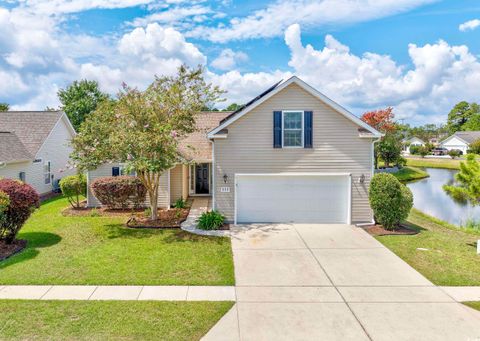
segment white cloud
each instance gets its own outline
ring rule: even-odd
[[[463,32],[474,30],[478,27],[480,26],[480,19],[474,19],[463,23],[460,25],[459,26],[459,30]]]
[[[289,25],[299,23],[307,27],[314,27],[328,26],[334,24],[352,24],[388,16],[407,11],[420,6],[437,1],[437,0],[348,0],[278,0],[263,9],[256,11],[252,14],[245,17],[237,17],[230,20],[228,24],[222,23],[217,27],[195,27],[188,35],[198,38],[207,39],[216,42],[225,42],[233,40],[280,36]]]
[[[236,67],[238,63],[244,62],[248,60],[248,55],[240,51],[236,52],[230,49],[224,49],[217,58],[212,61],[211,65],[215,68],[221,70],[230,70]]]
[[[195,5],[190,7],[183,7],[163,8],[162,11],[157,12],[148,15],[144,17],[137,18],[132,22],[133,26],[145,26],[146,24],[154,22],[159,23],[165,23],[171,25],[185,24],[185,21],[190,20],[198,23],[207,20],[207,15],[214,13],[210,7],[198,5]]]
[[[301,41],[299,25],[292,25],[285,31],[285,40],[291,52],[291,58],[289,64],[301,78],[315,86],[331,98],[360,112],[361,110],[388,106],[395,106],[398,117],[428,120],[425,114],[445,115],[456,102],[463,100],[478,100],[478,92],[475,84],[480,84],[480,63],[476,56],[470,53],[467,46],[451,46],[444,41],[420,46],[411,43],[407,48],[413,67],[409,69],[403,65],[399,65],[389,56],[367,52],[360,56],[351,53],[348,47],[342,44],[330,35],[326,35],[324,48],[318,51],[311,45],[304,46]]]

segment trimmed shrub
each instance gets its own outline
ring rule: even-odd
[[[147,192],[145,187],[137,177],[129,176],[117,176],[115,177],[104,177],[95,179],[90,186],[92,191],[95,196],[102,204],[110,209],[126,209],[130,206],[137,208],[141,207],[145,201]]]
[[[402,220],[406,219],[413,205],[413,196],[410,190],[391,174],[385,173],[379,173],[374,176],[371,182],[369,192],[369,199],[372,210],[373,210],[376,222],[382,225],[387,229],[395,229]]]
[[[453,149],[448,151],[448,155],[453,159],[455,159],[457,157],[461,156],[463,154],[461,150],[455,149]]]
[[[80,208],[80,196],[86,196],[87,187],[87,183],[86,178],[83,174],[79,174],[65,177],[60,180],[60,187],[62,192],[67,198],[69,202],[73,208]]]
[[[415,155],[419,155],[419,153],[421,146],[417,145],[411,145],[409,148],[410,154]]]
[[[5,192],[1,191],[0,192],[0,227],[2,224],[3,220],[5,217],[5,212],[9,206],[10,205],[10,201],[9,197]]]
[[[215,230],[219,228],[223,225],[225,218],[222,214],[217,211],[213,210],[213,211],[206,212],[202,213],[202,214],[198,220],[198,226],[200,229],[207,230]]]
[[[0,179],[0,191],[7,195],[9,203],[7,207],[2,214],[2,220],[0,226],[0,240],[4,241],[8,244],[12,243],[21,228],[34,210],[39,207],[40,202],[38,193],[29,185],[17,180],[7,179]],[[2,194],[4,205],[6,201],[4,196]]]

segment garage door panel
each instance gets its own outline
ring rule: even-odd
[[[348,176],[302,175],[296,176],[282,175],[238,176],[236,189],[237,201],[237,223],[262,222],[291,222],[310,223],[314,222],[321,223],[346,223],[348,219],[349,189],[349,180]]]

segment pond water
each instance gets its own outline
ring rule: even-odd
[[[456,202],[449,196],[445,193],[442,187],[443,185],[454,181],[454,176],[457,172],[456,170],[429,168],[423,169],[430,174],[430,177],[417,181],[406,184],[412,191],[414,199],[414,207],[427,214],[452,224],[462,226],[469,218],[480,222],[480,207],[473,207],[470,205]]]

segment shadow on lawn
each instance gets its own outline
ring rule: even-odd
[[[62,238],[56,234],[45,232],[27,232],[19,234],[18,238],[21,239],[27,240],[27,245],[25,249],[18,253],[3,261],[0,261],[0,269],[28,260],[35,258],[40,252],[39,249],[52,246],[60,242]],[[0,280],[1,278],[1,271],[0,273]]]

